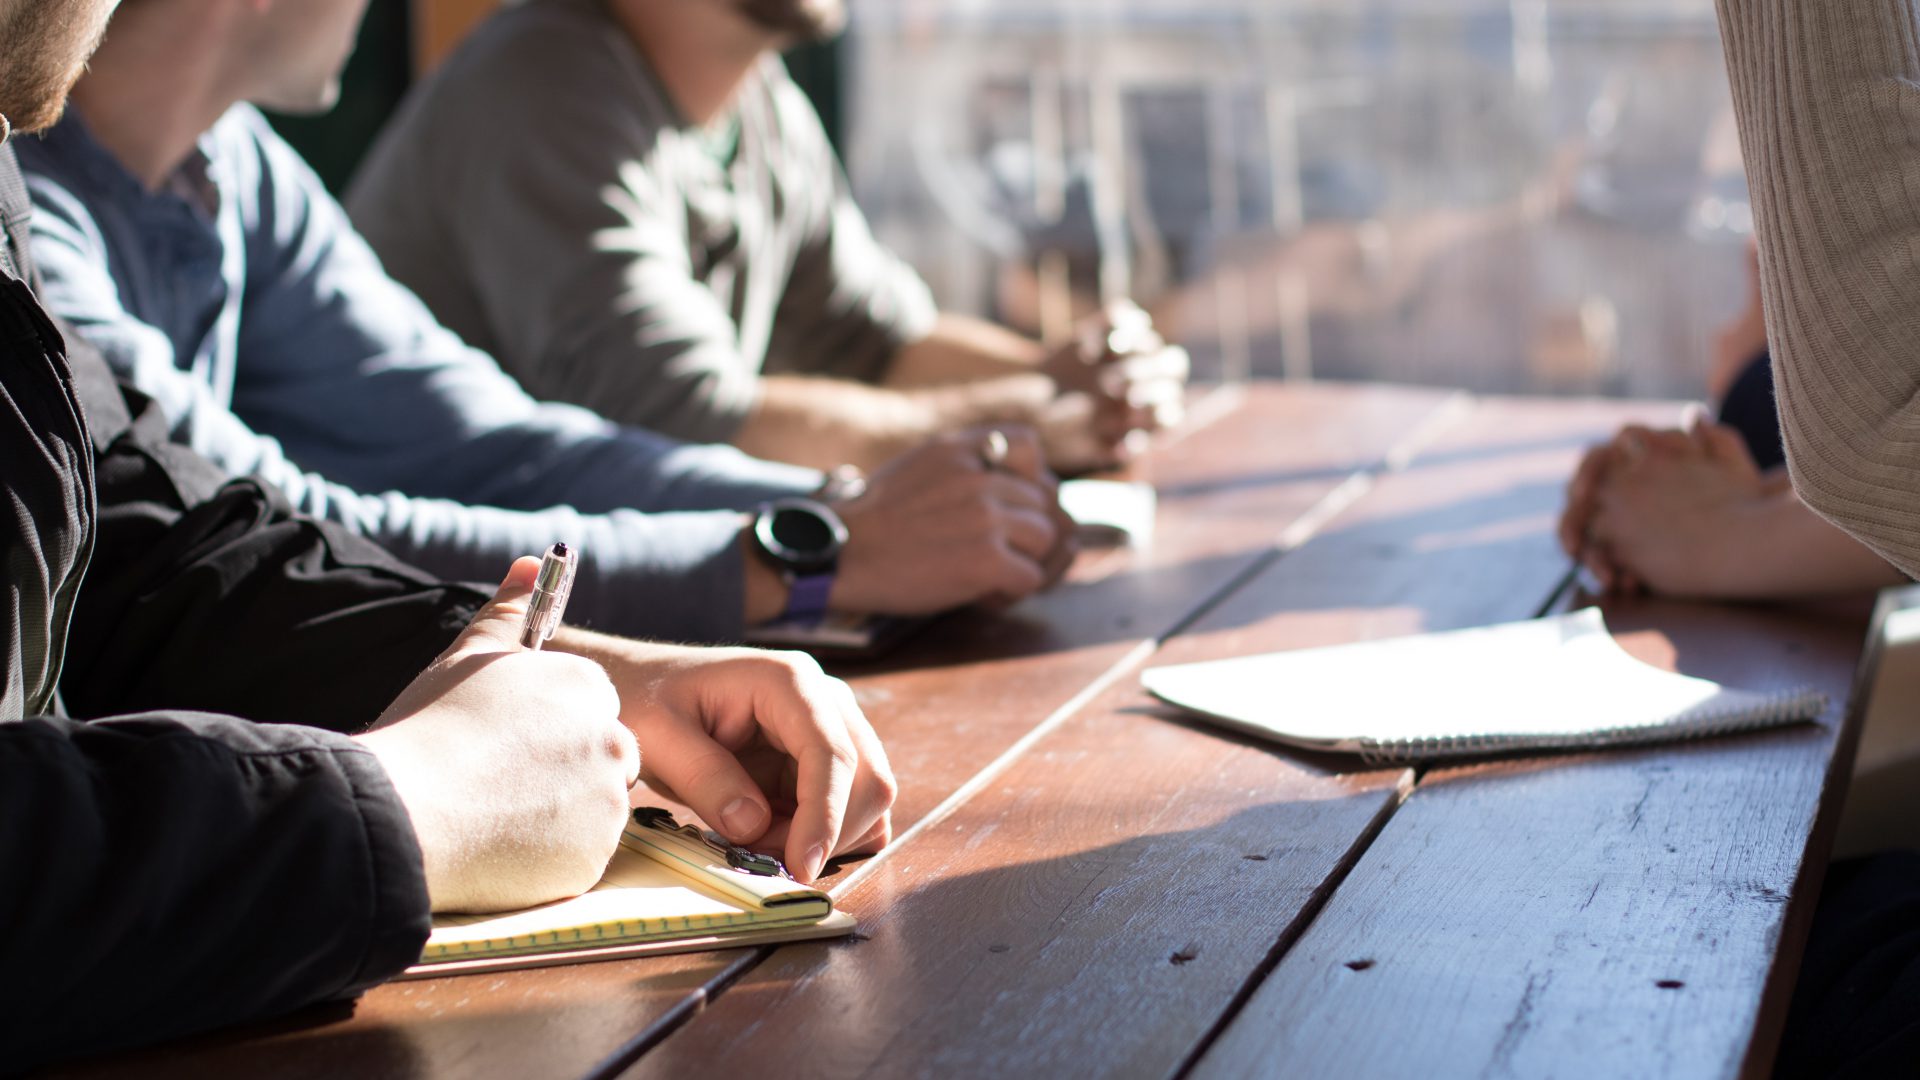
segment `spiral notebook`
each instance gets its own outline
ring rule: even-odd
[[[1239,732],[1307,749],[1353,753],[1375,762],[1403,762],[1506,752],[1581,749],[1694,738],[1811,720],[1825,711],[1826,697],[1810,688],[1764,693],[1728,688],[1711,681],[1660,670],[1633,659],[1612,638],[1597,607],[1559,616],[1480,628],[1151,669],[1141,679],[1152,694]]]
[[[845,935],[857,925],[849,915],[835,911],[829,894],[789,878],[777,862],[732,847],[693,826],[680,825],[662,810],[636,810],[600,883],[580,896],[505,914],[436,916],[420,962],[401,976],[415,978],[480,971],[491,971]]]

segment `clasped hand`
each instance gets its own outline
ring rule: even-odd
[[[1121,465],[1135,452],[1137,435],[1169,428],[1182,419],[1190,359],[1185,349],[1165,342],[1144,310],[1129,302],[1120,302],[1080,326],[1073,339],[1050,355],[1044,367],[1060,393],[1040,421],[1050,462],[1066,471],[1082,471]]]
[[[1746,514],[1773,491],[1737,431],[1695,414],[1682,430],[1657,430],[1635,425],[1623,429],[1613,440],[1590,449],[1572,478],[1558,532],[1563,548],[1582,563],[1610,592],[1652,591],[1670,595],[1713,596],[1728,592],[1726,579]]]

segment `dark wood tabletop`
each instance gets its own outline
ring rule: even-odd
[[[1521,619],[1581,602],[1551,535],[1565,480],[1581,449],[1626,421],[1671,422],[1676,405],[1507,399],[1378,386],[1256,384],[1203,398],[1192,422],[1133,469],[1161,492],[1153,546],[1086,553],[1059,588],[1004,612],[950,615],[881,662],[842,668],[886,743],[902,787],[893,847],[835,873],[836,901],[862,922],[853,939],[405,982],[375,989],[357,1002],[76,1067],[75,1075],[464,1077],[737,1076],[1321,1076],[1540,1075],[1570,1067],[1600,1075],[1764,1075],[1823,868],[1852,744],[1844,704],[1866,622],[1866,605],[1795,609],[1646,602],[1609,604],[1608,621],[1631,651],[1660,666],[1760,689],[1814,683],[1833,698],[1818,724],[1706,742],[1597,754],[1489,761],[1422,771],[1279,750],[1202,726],[1150,701],[1137,682],[1142,667]]]

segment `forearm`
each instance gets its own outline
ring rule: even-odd
[[[900,349],[890,363],[883,384],[899,390],[1032,374],[1040,370],[1047,357],[1046,349],[1037,342],[995,324],[966,316],[942,313],[930,334]]]
[[[736,437],[735,445],[750,455],[826,469],[849,464],[872,470],[937,434],[982,423],[1033,423],[1052,396],[1051,382],[1044,376],[1030,373],[958,385],[932,386],[911,390],[876,387],[846,380],[786,375],[764,377],[759,403]]]
[[[1907,582],[1906,576],[1855,538],[1812,511],[1793,491],[1784,489],[1755,503],[1744,521],[1736,523],[1711,591],[1717,597],[1732,599],[1797,599],[1862,592]]]
[[[1920,106],[1920,51],[1916,51],[1915,12],[1910,0],[1719,0],[1718,7],[1754,208],[1783,430],[1795,485],[1810,506],[1910,573],[1920,569],[1920,501],[1913,496],[1920,444],[1904,436],[1920,419],[1920,260],[1914,253],[1920,206],[1906,180],[1915,160],[1911,119]]]

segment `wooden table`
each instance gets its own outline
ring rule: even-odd
[[[1607,616],[1631,651],[1661,665],[1761,689],[1813,682],[1834,699],[1819,724],[1692,745],[1412,770],[1279,751],[1194,724],[1152,703],[1137,686],[1140,667],[1519,619],[1568,605],[1568,565],[1550,539],[1564,481],[1581,448],[1627,419],[1672,420],[1672,405],[1501,399],[1375,386],[1267,385],[1216,394],[1138,470],[1162,491],[1155,546],[1084,556],[1066,585],[1007,613],[952,616],[883,664],[844,671],[886,741],[903,787],[893,848],[838,872],[836,895],[863,923],[855,939],[387,985],[356,1003],[80,1067],[75,1073],[156,1076],[1097,1076],[1764,1075],[1828,849],[1853,734],[1841,719],[1866,613],[1647,603],[1612,605]]]

